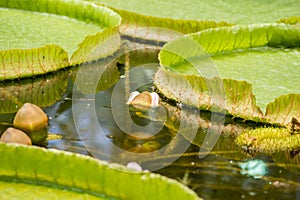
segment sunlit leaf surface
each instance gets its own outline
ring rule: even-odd
[[[114,198],[119,199],[164,199],[169,198],[173,199],[177,198],[182,199],[200,199],[193,191],[173,180],[147,172],[138,172],[130,170],[123,166],[115,164],[111,164],[88,157],[77,154],[54,150],[47,150],[42,148],[22,146],[0,143],[0,150],[1,155],[0,160],[1,165],[0,170],[1,183],[5,183],[0,186],[1,190],[0,194],[2,198],[9,199],[16,197],[20,197],[21,191],[28,198],[33,198],[37,195],[44,199],[52,199],[54,194],[67,198],[92,197],[92,199],[110,199]],[[38,192],[30,192],[35,190],[39,188]],[[7,181],[13,181],[10,183],[6,183]]]

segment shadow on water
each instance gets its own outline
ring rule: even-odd
[[[203,158],[199,158],[199,154],[204,153],[200,149],[208,128],[212,125],[209,112],[193,112],[193,109],[183,114],[177,112],[181,110],[175,102],[162,101],[163,108],[167,111],[167,119],[163,122],[163,126],[157,134],[148,136],[146,130],[136,135],[130,135],[119,128],[113,115],[111,99],[118,77],[111,78],[111,74],[116,74],[116,71],[124,66],[115,62],[108,69],[107,73],[103,75],[102,82],[97,87],[96,93],[90,98],[90,94],[81,92],[77,87],[79,100],[85,103],[81,110],[83,122],[89,124],[93,127],[93,123],[99,123],[105,136],[103,141],[97,141],[97,134],[90,130],[85,129],[86,126],[76,126],[72,108],[73,100],[74,75],[77,71],[67,70],[41,77],[13,82],[1,83],[0,88],[1,102],[0,113],[0,134],[11,125],[16,111],[25,102],[32,102],[43,107],[49,118],[49,135],[57,135],[62,137],[50,138],[45,145],[48,148],[54,148],[92,156],[104,160],[125,164],[131,161],[135,161],[136,157],[114,153],[114,147],[118,147],[125,152],[131,152],[135,155],[156,152],[153,156],[144,157],[137,161],[145,168],[154,168],[158,165],[156,172],[169,177],[176,179],[194,190],[202,197],[208,199],[300,199],[300,154],[292,155],[288,152],[284,152],[271,156],[260,154],[251,157],[239,149],[234,142],[235,136],[245,130],[253,128],[259,124],[234,120],[227,116],[222,133],[213,149]],[[187,130],[174,139],[177,133],[180,124],[184,121],[188,124],[191,118],[195,119],[199,128],[195,137],[190,137]],[[135,123],[146,127],[151,121],[147,113],[129,107],[130,116]],[[92,74],[93,70],[101,70],[101,62],[85,66],[88,74]],[[191,145],[180,155],[172,150],[182,146],[182,141]],[[97,117],[96,121],[91,120],[88,115],[92,105]],[[152,90],[151,79],[149,84],[142,89]],[[89,81],[96,77],[90,75],[85,79]],[[89,87],[87,82],[79,87]],[[159,115],[156,120],[161,121]],[[171,148],[164,148],[167,144]],[[111,81],[106,85],[107,80]],[[141,137],[144,133],[146,137]]]

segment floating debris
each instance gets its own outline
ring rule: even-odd
[[[130,162],[127,164],[127,168],[132,169],[136,171],[142,171],[143,169],[142,168],[138,163],[134,162]]]

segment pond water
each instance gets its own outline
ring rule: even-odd
[[[133,88],[152,91],[152,78],[157,66],[154,62],[150,65],[142,65],[130,76],[137,78],[129,84],[129,90],[126,85],[126,78],[121,74],[126,73],[122,64],[116,65],[112,64],[113,68],[119,69],[121,76],[120,80],[108,81],[111,76],[104,73],[98,85],[93,88],[88,85],[94,86],[91,70],[100,70],[103,62],[91,63],[92,66],[81,66],[88,71],[82,75],[89,75],[87,82],[80,86],[80,81],[74,88],[74,82],[77,69],[64,70],[60,72],[37,78],[13,82],[2,83],[0,87],[1,95],[0,134],[11,124],[16,111],[22,102],[29,101],[42,106],[49,117],[49,129],[50,137],[44,146],[78,153],[113,162],[124,164],[133,161],[137,162],[144,168],[175,179],[185,184],[194,190],[205,199],[300,199],[300,158],[299,154],[294,155],[289,152],[278,153],[272,156],[260,154],[249,156],[234,144],[234,137],[244,130],[261,125],[251,122],[245,122],[239,119],[234,120],[227,116],[224,124],[221,124],[222,132],[211,148],[201,148],[207,134],[214,134],[208,130],[219,125],[210,119],[216,119],[212,113],[197,110],[178,105],[174,102],[168,102],[163,100],[161,108],[142,111],[126,105],[126,96]],[[115,69],[108,68],[112,73]],[[89,91],[94,88],[95,93]],[[155,62],[155,58],[151,58]]]

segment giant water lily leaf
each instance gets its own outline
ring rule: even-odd
[[[10,199],[14,197],[25,197],[29,199],[38,197],[45,199],[51,199],[54,197],[62,197],[66,199],[80,199],[84,198],[95,199],[200,199],[193,191],[173,180],[154,174],[147,172],[136,172],[128,169],[120,165],[110,164],[88,157],[76,154],[55,150],[48,150],[37,147],[30,147],[18,145],[1,143],[0,146],[0,166],[1,188],[0,193],[2,198],[6,199]]]
[[[229,26],[233,24],[222,22],[217,22],[210,20],[203,20],[199,21],[193,20],[185,20],[165,18],[161,18],[153,16],[148,16],[124,10],[119,9],[111,8],[119,14],[120,14],[123,20],[122,21],[121,31],[123,35],[127,35],[136,38],[141,38],[155,41],[159,41],[163,42],[171,40],[178,37],[182,33],[191,33],[203,30],[208,28],[212,28],[224,26]],[[157,27],[159,28],[152,28]]]
[[[33,79],[26,79],[14,82],[0,83],[0,98],[1,104],[0,109],[0,113],[13,113],[17,111],[24,103],[28,102],[32,103],[41,107],[45,107],[49,106],[53,104],[57,101],[60,100],[66,89],[68,81],[68,71],[62,71],[55,74],[50,74],[44,77],[40,77]]]
[[[212,110],[221,112],[225,109],[228,114],[257,121],[262,120],[263,115],[260,109],[256,106],[255,99],[253,95],[251,85],[244,81],[239,81],[227,79],[221,79],[217,77],[210,79],[204,77],[193,75],[182,75],[167,71],[161,68],[155,75],[154,83],[159,90],[168,98],[185,104],[199,108],[202,110]],[[216,104],[219,90],[221,94],[225,92],[225,96],[221,96],[221,100],[219,105]],[[216,106],[218,107],[211,107]]]
[[[181,33],[191,33],[210,28],[225,26],[230,26],[233,24],[222,21],[224,20],[217,21],[207,18],[206,19],[202,18],[189,19],[181,18],[173,19],[169,16],[159,15],[152,15],[148,13],[143,11],[144,8],[150,6],[148,5],[154,6],[159,1],[153,3],[153,2],[134,2],[124,4],[120,2],[114,1],[89,0],[100,4],[108,6],[122,17],[122,23],[121,30],[122,34],[128,36],[136,38],[141,38],[154,41],[159,41],[164,42],[169,41],[181,35]],[[177,11],[176,8],[170,12],[178,13],[178,9]],[[154,9],[159,13],[163,13],[165,11],[159,11],[158,9]],[[167,9],[170,10],[170,7]]]
[[[227,55],[214,56],[213,58],[217,66],[220,73],[223,77],[239,80],[244,80],[252,83],[253,91],[256,97],[257,103],[264,111],[267,104],[272,101],[277,97],[281,95],[285,95],[291,93],[300,93],[299,87],[297,87],[299,80],[297,75],[300,71],[299,62],[300,64],[300,53],[299,49],[264,48],[266,49],[259,48],[242,52],[237,52]]]
[[[106,49],[99,49],[98,46],[104,42],[108,37],[117,33],[117,29],[121,21],[120,16],[108,9],[88,2],[69,0],[60,0],[42,1],[38,3],[34,0],[20,1],[6,0],[0,2],[0,18],[2,22],[0,26],[1,34],[0,39],[1,43],[0,52],[0,67],[3,69],[0,76],[2,80],[6,79],[21,78],[54,71],[60,68],[85,62],[98,59],[114,53],[119,47],[119,45],[113,45]],[[24,74],[21,70],[14,70],[14,66],[25,70]],[[70,58],[73,53],[72,60]]]
[[[271,1],[261,1],[257,2],[249,1],[242,1],[234,0],[236,1],[217,0],[213,1],[207,0],[198,1],[194,0],[188,0],[183,2],[179,0],[174,0],[170,1],[166,0],[143,0],[145,1],[133,0],[122,1],[116,0],[92,0],[94,1],[111,7],[151,16],[155,16],[163,18],[167,18],[191,20],[212,20],[217,22],[224,21],[237,24],[261,23],[274,22],[281,18],[286,18],[292,16],[299,16],[299,9],[300,3],[296,0],[291,0],[283,1],[279,0]]]
[[[72,65],[93,61],[111,56],[114,53],[120,48],[121,40],[120,36],[117,32],[118,30],[116,26],[115,28],[113,28],[107,29],[92,36],[87,36],[83,42],[79,44],[78,48],[74,53],[71,58],[71,63]]]
[[[1,56],[0,59],[0,65],[1,73],[0,80],[4,80],[24,77],[28,77],[42,74],[58,70],[69,65],[68,55],[61,47],[54,45],[49,45],[37,48],[25,49],[20,49],[6,50],[0,51]]]
[[[87,34],[94,34],[102,30],[101,27],[94,24],[88,24],[82,21],[72,19],[57,15],[46,13],[31,12],[25,10],[15,9],[1,8],[0,13],[2,23],[1,24],[1,50],[30,48],[43,46],[49,44],[55,44],[62,47],[70,54],[72,54],[76,48],[78,43],[82,41]]]
[[[300,93],[297,84],[298,80],[295,74],[299,74],[300,51],[299,53],[300,39],[300,27],[296,25],[270,24],[256,25],[227,27],[205,30],[191,35],[187,37],[183,37],[166,44],[163,48],[159,55],[160,62],[163,67],[156,75],[155,80],[156,86],[161,90],[163,94],[170,98],[183,103],[203,109],[210,109],[211,106],[218,105],[219,109],[224,109],[230,114],[234,116],[240,117],[257,121],[263,121],[267,120],[261,111],[270,102],[275,98],[283,94],[294,93]],[[176,80],[171,78],[170,74],[177,76]],[[258,98],[258,103],[259,107],[255,104]],[[266,73],[272,74],[266,77]],[[275,121],[281,124],[282,121]]]
[[[211,28],[223,26],[229,26],[232,24],[245,24],[274,22],[278,21],[282,18],[286,19],[292,17],[300,15],[299,10],[299,2],[296,0],[291,0],[284,2],[278,0],[270,2],[266,1],[262,2],[242,1],[229,1],[223,0],[211,1],[207,0],[201,1],[189,0],[184,2],[177,0],[170,1],[162,0],[157,0],[153,1],[149,0],[144,1],[132,0],[127,1],[109,0],[89,0],[108,6],[121,15],[123,19],[122,24],[123,24],[122,29],[124,34],[138,37],[151,38],[157,40],[163,40],[167,41],[178,36],[172,34],[170,30],[168,34],[166,34],[162,31],[151,29],[151,27],[159,27],[165,29],[178,31],[182,33],[190,33],[200,31],[207,28]],[[136,30],[136,27],[150,27],[147,31],[143,30]],[[282,20],[282,22],[286,22],[286,20]]]

